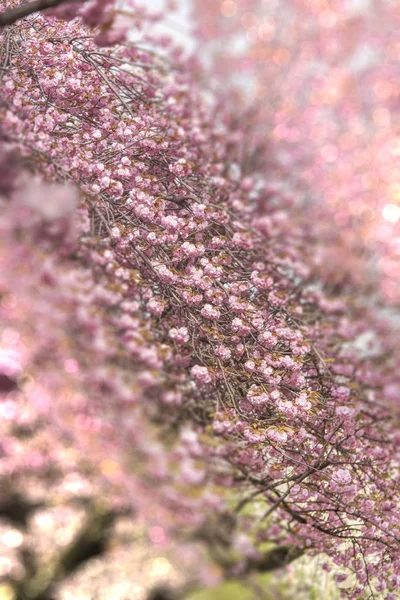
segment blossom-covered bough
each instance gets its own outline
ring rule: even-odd
[[[6,390],[4,473],[18,489],[27,475],[12,450],[17,399],[22,392],[32,412],[40,406],[52,442],[43,443],[49,459],[59,463],[61,482],[65,449],[51,454],[61,443],[86,456],[88,462],[69,459],[68,468],[89,479],[94,489],[105,490],[114,506],[133,506],[143,518],[169,528],[171,535],[201,537],[228,577],[280,567],[304,553],[325,553],[339,568],[338,581],[346,580],[348,596],[396,598],[400,584],[399,461],[397,334],[366,296],[335,287],[329,296],[318,279],[304,242],[303,221],[291,207],[296,204],[295,190],[271,187],[270,173],[246,145],[251,118],[237,119],[228,91],[212,95],[199,82],[199,67],[160,35],[144,32],[140,40],[101,48],[98,43],[114,41],[109,13],[88,23],[108,26],[94,33],[79,22],[35,15],[2,30],[0,114],[4,156],[18,156],[21,167],[15,174],[7,166],[2,185],[2,318],[10,320],[5,339],[13,340],[13,332],[22,331],[32,351],[29,371],[36,385],[25,381],[7,353],[3,371]],[[29,463],[30,446],[22,444]],[[102,3],[89,2],[81,6],[99,7]]]

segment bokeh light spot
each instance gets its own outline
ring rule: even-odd
[[[15,594],[12,588],[9,584],[0,584],[0,600],[15,600]]]
[[[19,547],[22,543],[23,541],[23,537],[22,533],[17,530],[13,529],[8,529],[3,535],[2,540],[5,545],[10,548],[15,548]]]
[[[336,146],[331,144],[328,144],[322,147],[320,152],[322,157],[326,162],[331,163],[336,161],[339,155],[339,152]]]
[[[232,0],[225,0],[222,4],[220,9],[222,16],[227,17],[232,17],[236,15],[237,9],[236,3]]]
[[[400,218],[400,206],[393,204],[388,204],[383,208],[382,215],[385,220],[391,223],[396,223]]]

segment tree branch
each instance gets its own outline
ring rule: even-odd
[[[33,0],[33,1],[21,5],[12,9],[7,10],[0,13],[0,28],[12,24],[18,20],[36,12],[38,12],[50,8],[54,8],[59,5],[67,1],[68,0]]]
[[[26,500],[20,495],[17,493],[13,493],[3,498],[0,502],[0,516],[9,519],[14,526],[26,528],[27,522],[31,514],[35,511],[45,506],[44,502],[30,502]]]
[[[286,566],[291,562],[295,560],[304,554],[304,550],[294,545],[282,545],[271,549],[259,558],[252,558],[248,559],[246,571],[249,573],[254,572],[263,573],[282,568]]]

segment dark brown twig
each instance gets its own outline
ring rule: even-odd
[[[67,1],[65,0],[34,0],[31,2],[26,3],[14,8],[4,11],[0,15],[0,28],[12,24],[18,20],[36,12],[55,7]],[[83,0],[75,0],[75,2],[79,1]]]

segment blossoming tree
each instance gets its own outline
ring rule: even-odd
[[[229,86],[206,90],[203,67],[150,26],[162,18],[132,1],[122,12],[112,2],[3,3],[0,114],[3,161],[1,230],[3,351],[1,365],[3,443],[0,472],[15,498],[21,498],[30,479],[59,490],[73,477],[95,497],[106,496],[108,505],[94,543],[101,546],[102,536],[118,511],[129,511],[174,539],[201,539],[224,574],[239,577],[280,567],[303,554],[325,554],[327,571],[335,563],[337,582],[347,581],[347,596],[396,598],[400,584],[398,380],[398,332],[358,283],[329,285],[310,252],[308,225],[299,207],[298,186],[284,186],[289,168],[298,169],[301,151],[288,166],[279,161],[281,145],[261,144],[260,122]],[[38,583],[40,567],[33,568],[17,587],[22,598],[50,598],[53,584],[78,565],[66,551],[42,587]],[[49,4],[58,6],[55,13],[16,19]],[[313,249],[324,254],[326,240],[313,234]],[[130,25],[140,31],[133,40],[123,39]],[[319,186],[310,181],[310,193],[318,194]],[[255,152],[250,138],[260,140]]]

